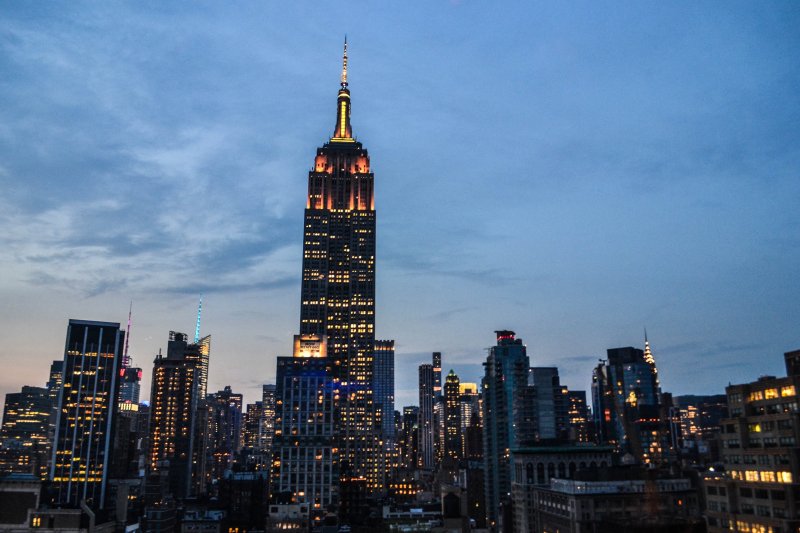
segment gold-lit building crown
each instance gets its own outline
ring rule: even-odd
[[[338,94],[337,105],[337,120],[334,132],[331,138],[331,142],[354,142],[350,120],[350,95],[348,87],[347,74],[348,61],[347,52],[347,41],[345,37],[341,78],[341,86]]]

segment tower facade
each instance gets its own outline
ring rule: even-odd
[[[394,340],[377,340],[375,346],[373,367],[374,391],[374,401],[376,408],[380,413],[381,432],[384,442],[394,441],[396,436],[394,416]]]
[[[433,352],[432,355],[433,375],[434,383],[434,395],[437,401],[440,400],[443,394],[442,385],[442,352]]]
[[[63,384],[59,398],[50,477],[53,484],[54,504],[77,507],[83,499],[94,509],[104,508],[111,450],[113,421],[118,395],[118,378],[122,360],[124,332],[117,323],[76,320],[71,319],[68,324],[63,367]]]
[[[214,479],[221,479],[226,471],[230,468],[237,453],[241,450],[243,443],[243,398],[242,394],[234,393],[230,386],[225,386],[224,389],[209,395],[206,399],[210,405],[212,414],[210,427],[213,441],[213,460],[212,475]]]
[[[533,387],[535,417],[534,424],[534,439],[540,441],[566,440],[569,435],[569,400],[565,388],[561,386],[557,367],[532,367],[530,373],[529,382]]]
[[[120,390],[119,399],[120,409],[124,409],[123,404],[138,404],[140,399],[140,384],[143,372],[141,368],[133,367],[123,367],[120,373]]]
[[[446,378],[444,388],[444,423],[445,435],[444,446],[445,456],[455,460],[459,460],[463,458],[462,451],[462,428],[461,413],[460,390],[460,379],[451,369]]]
[[[270,456],[273,442],[275,425],[274,424],[276,413],[276,384],[264,384],[262,387],[262,398],[263,410],[262,417],[259,423],[259,433],[258,444],[259,448],[264,450],[265,455]]]
[[[661,395],[655,366],[651,353],[648,358],[643,350],[631,347],[607,349],[607,360],[601,363],[594,369],[592,385],[593,415],[598,442],[615,445],[624,453],[630,453],[637,462],[648,463],[661,463],[670,451],[669,427],[661,408]]]
[[[419,366],[419,392],[418,445],[418,468],[432,470],[434,469],[434,414],[433,410],[434,406],[434,374],[432,365],[428,364],[423,364]]]
[[[23,386],[20,392],[6,394],[3,414],[2,429],[0,429],[0,472],[31,473],[43,479],[47,476],[49,428],[52,408],[52,404],[46,388]]]
[[[179,499],[197,494],[204,483],[203,476],[197,466],[203,464],[203,451],[197,434],[204,425],[198,419],[200,402],[200,362],[197,356],[198,346],[188,343],[188,336],[184,333],[170,331],[166,358],[160,352],[154,361],[151,395],[150,437],[148,457],[148,473],[163,473],[168,481],[169,492]]]
[[[496,331],[497,344],[491,348],[484,366],[485,374],[482,380],[482,388],[484,396],[483,411],[483,433],[486,511],[489,524],[494,527],[499,519],[500,506],[507,504],[507,496],[510,492],[513,461],[511,455],[513,449],[518,446],[521,434],[528,433],[530,424],[523,420],[528,410],[519,404],[526,399],[529,391],[528,380],[530,365],[525,346],[521,339],[516,339],[514,331]]]
[[[340,472],[343,478],[365,478],[370,489],[378,488],[382,478],[379,439],[380,428],[375,425],[373,363],[375,332],[375,239],[376,217],[374,205],[373,183],[374,179],[367,150],[353,136],[350,120],[351,102],[347,78],[347,48],[345,44],[341,82],[337,100],[337,116],[334,130],[330,140],[317,150],[313,167],[308,176],[308,190],[304,221],[303,267],[302,277],[300,335],[304,338],[326,339],[328,366],[339,395],[336,432],[340,457]]]

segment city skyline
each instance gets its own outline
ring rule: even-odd
[[[204,292],[203,333],[214,336],[208,390],[230,385],[250,402],[260,396],[261,384],[274,382],[276,356],[289,356],[299,314],[302,219],[308,152],[330,133],[330,94],[337,86],[342,30],[349,33],[356,132],[371,151],[380,208],[376,337],[396,339],[396,410],[416,402],[416,366],[443,351],[443,372],[454,368],[463,381],[477,382],[494,329],[513,329],[526,341],[532,366],[558,366],[569,388],[588,390],[592,368],[608,347],[643,346],[647,326],[663,389],[677,394],[722,392],[727,382],[745,382],[762,373],[781,375],[780,362],[770,355],[797,349],[798,286],[792,279],[800,224],[792,202],[799,195],[800,133],[790,128],[800,114],[794,93],[800,76],[790,54],[800,39],[788,29],[798,20],[798,7],[783,3],[782,14],[741,3],[723,14],[705,6],[583,13],[551,7],[539,18],[517,6],[533,28],[464,4],[428,8],[431,19],[413,29],[404,12],[366,10],[372,27],[313,29],[313,22],[331,13],[322,9],[294,35],[257,6],[236,15],[199,9],[188,26],[166,32],[179,13],[167,8],[153,12],[131,10],[123,25],[113,9],[95,6],[85,25],[71,26],[83,11],[62,6],[13,6],[7,14],[0,67],[13,75],[0,89],[0,180],[8,196],[1,201],[3,296],[1,365],[23,356],[29,363],[0,378],[0,394],[46,382],[49,363],[63,351],[63,329],[69,318],[123,322],[133,299],[132,365],[146,369],[142,388],[149,391],[151,363],[170,330],[191,331],[198,296]],[[469,24],[485,16],[487,29],[509,23],[514,30],[502,35],[469,31]],[[381,34],[395,16],[405,23],[393,38]],[[141,46],[158,42],[158,50],[134,59]],[[224,40],[250,14],[235,43]],[[300,24],[300,14],[289,8],[284,21]]]

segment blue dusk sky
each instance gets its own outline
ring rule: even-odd
[[[725,385],[783,373],[782,353],[800,346],[800,2],[293,2],[19,2],[4,3],[0,23],[0,394],[46,382],[50,361],[62,357],[68,318],[125,322],[133,300],[132,356],[146,372],[141,397],[147,399],[154,354],[166,346],[169,329],[194,333],[197,298],[204,293],[203,333],[213,335],[209,391],[230,384],[250,402],[260,397],[260,384],[274,381],[276,355],[289,355],[299,321],[302,223],[307,177],[316,150],[333,132],[343,36],[348,35],[354,133],[369,151],[375,176],[378,229],[376,337],[396,340],[396,407],[417,403],[417,366],[442,350],[444,372],[452,368],[466,381],[477,381],[496,329],[512,329],[526,342],[533,366],[559,366],[563,383],[574,389],[588,389],[593,366],[609,347],[642,346],[646,326],[664,389],[677,394],[723,392]]]

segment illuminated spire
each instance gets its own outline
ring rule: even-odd
[[[345,34],[344,44],[343,59],[343,64],[341,78],[341,86],[344,90],[348,85],[347,78],[347,65],[348,61],[347,52],[347,38]]]
[[[333,142],[354,142],[350,120],[350,93],[348,88],[347,73],[348,60],[347,53],[347,40],[345,35],[342,72],[341,77],[341,86],[338,94],[337,107],[337,116],[336,125],[331,140]]]
[[[646,362],[655,368],[655,362],[651,350],[647,336],[646,327],[644,333],[645,340],[644,357],[645,362]]]
[[[196,324],[196,328],[194,342],[196,344],[199,342],[200,338],[201,314],[202,308],[202,301],[203,297],[201,292],[198,308]]]
[[[131,326],[132,308],[132,300],[130,303],[128,320],[127,325],[125,339],[125,344],[123,356],[122,361],[122,365],[125,369],[130,366],[130,359],[128,354],[129,348],[129,342]]]
[[[644,359],[653,369],[653,371],[656,376],[656,380],[658,383],[658,377],[657,375],[658,371],[656,365],[650,346],[647,336],[646,327],[644,331],[645,338]]]

